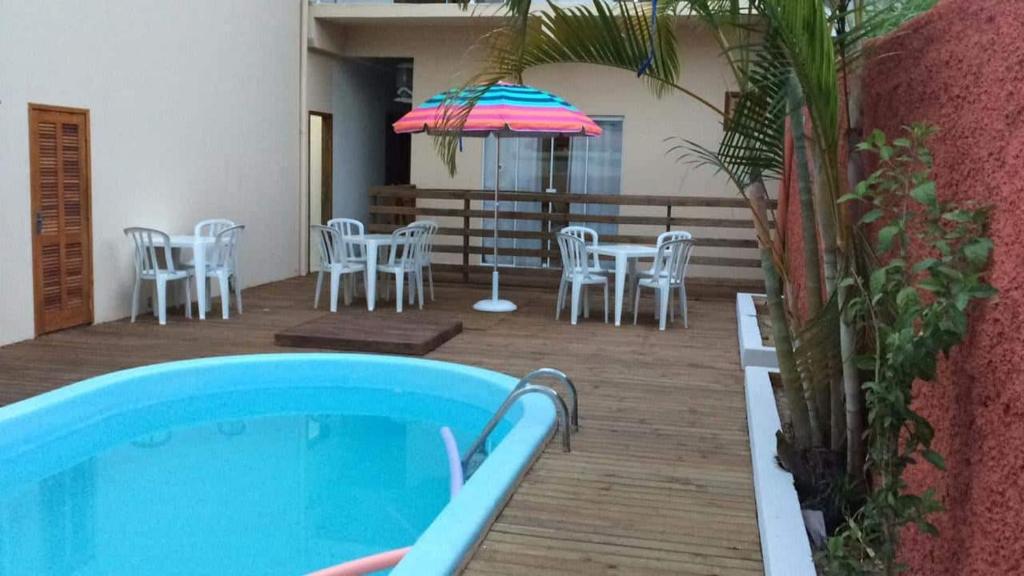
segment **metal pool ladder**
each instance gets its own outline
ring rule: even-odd
[[[535,393],[542,394],[551,400],[556,410],[557,426],[562,430],[562,447],[565,452],[571,452],[571,431],[579,431],[578,399],[575,385],[565,373],[553,368],[542,368],[530,372],[520,380],[496,411],[461,460],[464,475],[467,480],[483,461],[485,456],[483,448],[487,439],[507,412],[518,399],[528,394]],[[565,386],[571,410],[562,397],[552,388],[542,384],[535,384],[534,379],[548,377],[559,381]]]

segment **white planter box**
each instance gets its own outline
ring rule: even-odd
[[[763,298],[765,296],[747,293],[738,293],[736,302],[737,324],[741,368],[754,366],[778,369],[778,362],[775,348],[765,346],[758,326],[756,309],[754,303],[754,298]]]
[[[805,529],[802,514],[792,475],[779,466],[776,459],[776,433],[782,428],[769,376],[774,370],[762,367],[746,367],[745,372],[745,388],[747,415],[758,523],[765,576],[816,576],[810,544]]]

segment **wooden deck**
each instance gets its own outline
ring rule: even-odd
[[[568,456],[553,443],[530,470],[463,573],[469,575],[745,575],[762,573],[732,302],[711,300],[691,302],[689,330],[678,324],[661,334],[646,309],[639,327],[601,324],[599,306],[592,319],[575,326],[553,319],[553,294],[549,291],[515,290],[504,293],[521,306],[515,314],[491,315],[471,311],[471,303],[487,294],[484,289],[439,285],[436,302],[428,305],[431,311],[447,310],[464,322],[464,332],[431,353],[429,357],[482,366],[517,375],[545,365],[569,372],[581,391],[581,429]],[[311,309],[312,279],[296,278],[247,290],[244,295],[246,314],[227,320],[190,321],[173,314],[162,328],[148,315],[134,325],[123,321],[69,330],[0,349],[0,404],[5,404],[97,374],[162,361],[225,354],[291,351],[274,345],[273,332],[325,313]],[[360,303],[338,313],[355,317],[369,314]],[[385,303],[373,314],[395,314]]]

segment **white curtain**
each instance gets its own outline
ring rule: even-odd
[[[594,119],[603,128],[603,135],[594,138],[576,137],[570,138],[568,155],[564,154],[564,147],[553,146],[550,138],[502,138],[501,143],[501,191],[543,192],[557,175],[568,173],[568,190],[557,191],[579,194],[621,194],[621,181],[623,121],[618,117]],[[618,206],[599,204],[574,204],[569,207],[572,214],[579,214],[579,220],[572,223],[593,227],[601,236],[617,234],[617,224],[587,221],[587,215],[618,215]],[[488,137],[485,143],[483,188],[493,191],[496,142],[495,137]],[[516,238],[500,238],[499,249],[537,249],[542,247],[540,239]],[[501,219],[498,230],[541,231],[541,220],[515,221]],[[544,263],[538,257],[501,255],[498,265],[517,266],[540,266]],[[504,201],[499,204],[499,210],[540,211],[541,203]],[[485,219],[482,224],[485,229],[493,230],[493,219]],[[493,211],[493,201],[485,201],[484,210]],[[493,247],[492,238],[484,238],[484,247]],[[484,256],[484,262],[490,264],[493,258],[489,254]]]
[[[602,136],[592,138],[574,137],[572,143],[570,179],[570,192],[576,194],[590,194],[613,195],[621,194],[622,138],[623,124],[621,118],[601,118],[595,120],[603,130]],[[619,210],[618,205],[598,204],[573,204],[570,208],[571,213],[581,215],[579,220],[572,223],[594,228],[600,236],[617,234],[618,224],[588,221],[586,215],[617,215]]]
[[[515,138],[507,137],[501,139],[501,192],[521,191],[526,192],[539,192],[543,189],[540,154],[541,138]],[[494,183],[495,156],[497,140],[492,136],[485,141],[484,160],[484,189],[493,191]],[[540,239],[499,238],[499,249],[540,249]],[[528,231],[540,231],[540,221],[515,221],[507,219],[499,219],[499,235],[501,230]],[[539,211],[541,204],[533,202],[503,201],[499,203],[499,211]],[[530,266],[539,266],[539,258],[499,255],[499,265]],[[484,219],[483,228],[492,231],[494,224],[492,219]],[[485,201],[484,210],[493,211],[493,201]],[[493,248],[493,238],[484,238],[484,246]],[[485,263],[492,264],[492,256],[488,254],[483,257]]]

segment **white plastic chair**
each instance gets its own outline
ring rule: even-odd
[[[314,301],[314,308],[318,307],[324,271],[328,272],[331,278],[330,293],[330,312],[337,312],[337,304],[339,288],[342,276],[359,272],[365,272],[365,262],[350,261],[347,256],[341,232],[332,227],[320,225],[310,225],[311,233],[317,238],[320,249],[320,269],[317,276]],[[345,305],[350,303],[348,291],[345,295]]]
[[[431,268],[433,243],[438,229],[438,224],[432,221],[426,220],[414,222],[408,226],[413,227],[422,227],[427,231],[422,241],[421,248],[419,252],[420,270],[426,269],[427,275],[429,282],[429,290],[432,302],[435,300],[434,293],[434,286],[432,276],[432,266]]]
[[[134,265],[136,271],[132,294],[132,305],[131,322],[135,322],[137,316],[141,283],[144,279],[155,283],[156,300],[154,304],[154,311],[158,316],[160,326],[166,324],[166,286],[169,281],[185,280],[186,298],[186,317],[191,318],[191,295],[188,270],[176,270],[173,261],[169,235],[159,230],[139,227],[129,227],[123,231],[134,243]],[[160,256],[162,251],[162,261]]]
[[[221,218],[214,218],[202,220],[195,224],[193,230],[194,236],[201,237],[215,237],[222,230],[235,226],[235,222],[229,219]],[[184,249],[179,256],[182,267],[194,267],[194,256],[191,249]],[[209,296],[211,292],[209,288],[209,280],[207,280],[207,302],[198,304],[208,310],[209,308]],[[237,270],[237,260],[234,264]]]
[[[241,232],[245,229],[245,225],[236,225],[221,229],[214,235],[214,243],[207,250],[205,278],[217,278],[221,297],[222,319],[229,319],[231,285],[233,281],[237,313],[242,314],[242,304],[240,283],[237,273],[237,249]],[[190,269],[190,275],[196,275],[194,264]],[[210,293],[208,289],[207,299]]]
[[[201,220],[194,227],[194,236],[205,236],[214,237],[221,231],[236,225],[232,220],[221,218]]]
[[[363,223],[359,220],[348,218],[335,218],[328,221],[327,226],[338,230],[342,235],[346,252],[347,259],[352,262],[365,261],[365,255],[360,244],[344,241],[348,238],[355,237],[361,237],[365,235],[365,228]]]
[[[596,230],[585,226],[575,225],[563,227],[558,233],[564,233],[578,238],[584,242],[590,250],[599,246],[599,236]],[[590,274],[609,276],[609,270],[602,268],[600,265],[599,255],[595,252],[591,252],[592,260],[588,268]],[[584,316],[589,318],[589,297],[586,286],[584,289],[584,297],[585,301]],[[559,306],[564,309],[564,300]]]
[[[678,238],[660,243],[652,270],[637,278],[634,305],[634,325],[637,321],[641,286],[654,289],[659,298],[656,315],[659,319],[659,330],[665,330],[667,317],[674,316],[671,310],[671,293],[673,288],[678,288],[684,327],[688,327],[688,315],[685,287],[685,278],[693,247],[693,240],[688,238]]]
[[[346,260],[350,263],[366,263],[366,258],[362,244],[350,241],[351,238],[358,238],[365,235],[365,227],[361,221],[349,218],[335,218],[328,221],[327,226],[336,229],[341,233],[342,247],[345,252]],[[357,291],[356,275],[352,274],[348,282],[343,274],[342,279],[346,305]]]
[[[193,234],[198,237],[214,237],[222,230],[235,226],[235,222],[231,220],[222,218],[200,220],[194,227]],[[190,255],[183,260],[184,264],[189,266],[193,265],[194,256]]]
[[[664,242],[681,239],[691,240],[692,236],[690,232],[679,230],[667,231],[660,234],[657,238],[657,246],[661,246]]]
[[[559,232],[561,234],[566,234],[574,236],[585,242],[590,249],[596,248],[599,244],[599,236],[596,230],[585,226],[574,225],[562,228]],[[592,263],[588,269],[595,274],[602,274],[607,275],[608,271],[600,266],[599,255],[595,252],[591,252],[592,258]]]
[[[559,233],[558,240],[562,261],[562,272],[556,306],[556,320],[559,318],[566,294],[567,289],[571,284],[571,324],[576,325],[579,314],[581,292],[587,285],[602,285],[604,293],[604,306],[605,322],[608,323],[609,298],[608,279],[607,275],[595,273],[589,265],[590,259],[590,252],[586,242],[576,235],[564,233]],[[585,316],[589,305],[589,299],[584,293],[584,304]]]
[[[685,231],[677,230],[675,231],[667,231],[660,234],[657,238],[656,247],[660,248],[662,244],[668,241],[680,239],[689,240],[693,239],[691,233]],[[640,271],[634,271],[632,276],[628,281],[629,289],[635,292],[629,296],[631,301],[635,298],[636,280],[640,278],[650,278],[653,273],[653,262],[650,268]],[[685,287],[682,292],[685,294]]]
[[[421,226],[408,226],[397,230],[392,233],[390,246],[386,263],[379,265],[377,270],[382,273],[394,275],[396,288],[396,312],[403,312],[403,296],[404,284],[408,275],[410,295],[410,304],[413,300],[413,283],[415,282],[419,308],[423,309],[423,286],[420,253],[427,230]]]

